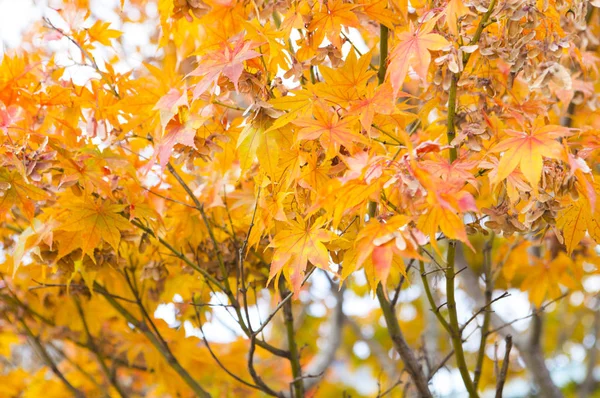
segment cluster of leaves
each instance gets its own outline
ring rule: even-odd
[[[0,220],[6,255],[0,287],[0,352],[7,356],[27,340],[45,365],[28,369],[6,366],[0,391],[6,396],[49,394],[53,396],[96,394],[165,396],[263,394],[300,397],[312,388],[334,358],[324,361],[313,333],[328,321],[310,318],[301,327],[293,314],[316,269],[325,271],[337,300],[330,327],[339,329],[345,316],[357,335],[338,339],[363,339],[358,323],[340,312],[344,288],[363,296],[375,291],[381,307],[360,322],[374,326],[382,314],[389,330],[372,343],[395,348],[408,372],[388,371],[385,382],[410,381],[405,389],[431,397],[428,382],[450,357],[424,371],[407,343],[418,344],[426,313],[432,311],[446,337],[435,344],[452,351],[469,395],[496,384],[488,348],[498,334],[489,311],[494,289],[518,288],[527,292],[535,320],[551,301],[576,293],[583,296],[572,312],[594,307],[595,298],[581,283],[597,272],[600,219],[597,118],[598,14],[594,1],[553,1],[441,0],[408,2],[403,0],[244,1],[159,0],[154,9],[143,1],[126,0],[115,10],[123,30],[135,24],[158,30],[149,39],[157,54],[131,68],[122,31],[89,13],[87,1],[70,2],[39,25],[19,51],[5,54],[0,65]],[[395,309],[403,282],[420,283],[413,271],[418,265],[427,302],[410,333],[402,330]],[[485,284],[485,291],[469,292],[481,307],[465,325],[459,325],[455,296],[458,260]],[[228,344],[209,343],[202,328],[217,321],[215,308],[224,308],[239,325],[239,338]],[[481,348],[471,357],[462,349],[467,324],[480,319]],[[176,329],[151,316],[160,303],[176,304]],[[262,296],[275,305],[264,320],[250,319]],[[555,396],[556,387],[534,371],[534,379],[545,396]],[[322,382],[320,394],[340,394],[344,383]],[[375,370],[395,359],[384,354],[370,359]],[[306,350],[300,350],[293,324],[306,332]],[[429,284],[431,273],[444,275],[445,290]],[[301,369],[326,362],[313,380]],[[183,325],[199,328],[202,341],[187,335]],[[515,342],[528,368],[529,351]],[[87,77],[83,83],[74,77],[76,68]],[[364,273],[367,289],[353,278]],[[500,392],[507,370],[497,376]],[[281,325],[273,321],[280,310],[284,315]],[[510,364],[515,375],[523,368]]]

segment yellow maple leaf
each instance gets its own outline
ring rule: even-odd
[[[560,296],[561,292],[560,285],[573,289],[577,288],[577,283],[570,271],[574,266],[573,260],[562,251],[556,258],[551,261],[544,259],[534,259],[534,264],[530,267],[526,277],[521,286],[521,290],[528,292],[530,301],[539,308],[545,299],[554,299]]]
[[[57,217],[60,225],[56,230],[67,232],[67,234],[55,234],[54,241],[61,245],[65,245],[74,249],[79,248],[93,260],[94,249],[98,247],[103,241],[109,244],[113,249],[117,250],[121,237],[120,231],[132,229],[131,225],[126,218],[119,214],[124,209],[126,205],[115,204],[108,200],[84,198],[73,198],[69,208]],[[66,254],[62,248],[62,253]]]
[[[319,218],[312,223],[299,217],[298,219],[289,223],[290,228],[278,232],[268,247],[275,249],[272,260],[268,284],[275,277],[281,274],[281,273],[287,265],[289,272],[289,279],[292,285],[293,290],[296,294],[299,292],[306,268],[309,261],[315,266],[323,269],[328,270],[329,258],[328,251],[324,244],[336,238],[334,233],[324,228],[325,221]]]
[[[278,110],[287,111],[287,113],[277,118],[273,123],[265,132],[268,132],[285,126],[297,119],[308,115],[312,109],[316,96],[314,92],[314,86],[308,86],[307,89],[292,90],[286,96],[269,100],[269,104],[273,105],[274,108]]]
[[[87,30],[88,35],[92,40],[97,42],[103,45],[109,46],[111,44],[110,41],[111,39],[115,39],[121,36],[122,32],[113,29],[109,29],[110,22],[104,22],[99,20],[94,23],[94,25]]]
[[[9,210],[14,205],[19,206],[28,219],[33,219],[35,211],[35,203],[48,199],[49,195],[45,191],[24,179],[18,171],[11,171],[4,168],[0,170],[0,182],[4,188],[3,193],[0,197],[0,214]]]
[[[277,173],[280,148],[278,138],[281,134],[280,130],[275,130],[267,131],[268,120],[256,120],[246,125],[241,132],[238,138],[237,147],[242,170],[248,170],[257,156],[260,168],[266,172],[272,179]]]
[[[598,244],[600,241],[600,212],[598,208],[594,209],[587,198],[581,196],[578,201],[573,202],[559,213],[557,217],[557,227],[562,231],[564,239],[564,243],[567,249],[568,254],[571,254],[573,250],[581,241],[585,236],[587,232]]]
[[[543,157],[561,160],[566,160],[566,153],[563,146],[555,139],[569,135],[571,129],[557,125],[543,125],[541,120],[538,119],[530,132],[510,130],[504,130],[511,138],[503,140],[492,149],[493,152],[504,152],[498,165],[497,173],[493,182],[496,183],[508,177],[518,165],[526,180],[535,188],[536,188],[541,178],[543,165]]]
[[[350,50],[343,66],[335,69],[324,66],[319,66],[319,70],[325,79],[325,82],[318,84],[318,93],[327,99],[341,106],[345,106],[350,101],[358,99],[361,92],[365,88],[368,81],[376,72],[369,69],[372,54],[370,52],[358,58],[353,50]]]
[[[465,6],[463,0],[449,0],[445,10],[446,18],[446,22],[448,29],[454,36],[458,36],[459,24],[460,18],[470,13],[469,9]]]

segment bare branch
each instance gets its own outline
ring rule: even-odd
[[[320,381],[322,377],[333,362],[335,358],[335,354],[342,341],[342,332],[344,320],[343,308],[343,298],[344,290],[339,288],[337,284],[331,282],[331,291],[335,294],[337,302],[334,311],[333,315],[329,317],[327,338],[325,346],[321,348],[311,361],[305,368],[305,373],[311,375],[317,375],[319,376],[304,379],[304,387],[305,391],[311,388]]]
[[[83,309],[79,300],[75,295],[73,298],[81,320],[83,325],[87,340],[87,343],[90,349],[94,354],[101,368],[104,373],[107,380],[115,389],[119,395],[124,398],[128,396],[127,395],[122,388],[118,382],[116,375],[112,374],[108,368],[106,364],[105,360],[101,352],[97,347],[95,343],[94,339],[90,331]]]
[[[447,361],[454,355],[454,350],[452,349],[440,362],[436,367],[432,369],[428,376],[428,380],[431,380],[436,373],[442,368],[446,365]]]
[[[28,340],[37,351],[39,356],[43,361],[62,382],[75,397],[80,398],[85,398],[85,394],[80,390],[76,388],[69,382],[53,360],[41,342],[39,337],[34,334],[27,324],[23,319],[18,319],[28,337]]]
[[[512,346],[512,335],[507,335],[505,339],[506,345],[505,354],[500,374],[498,377],[496,388],[496,393],[495,398],[502,398],[503,394],[502,394],[507,374],[510,357],[510,354]]]
[[[544,356],[539,345],[532,346],[526,335],[520,335],[511,325],[518,320],[507,323],[495,313],[490,314],[492,325],[497,328],[487,333],[489,334],[497,332],[504,337],[511,335],[513,339],[513,344],[519,351],[528,371],[531,373],[535,382],[540,388],[542,396],[550,398],[562,398],[563,394],[552,380],[549,370],[546,365]],[[477,304],[481,306],[485,305],[485,299],[478,286],[478,279],[471,269],[468,269],[460,275],[464,282],[465,291],[474,299]],[[457,249],[456,262],[467,265],[462,250],[462,244]],[[530,315],[524,318],[532,317]]]
[[[403,361],[407,370],[411,376],[420,395],[428,398],[433,396],[429,390],[427,377],[425,375],[412,350],[406,341],[399,325],[397,317],[384,293],[382,285],[379,283],[376,293],[386,321],[388,332],[391,338],[395,348]]]

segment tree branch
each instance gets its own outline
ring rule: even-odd
[[[449,325],[446,319],[444,318],[439,310],[439,308],[436,304],[427,278],[427,274],[425,270],[424,262],[421,260],[419,260],[420,272],[422,282],[430,308],[440,323],[448,333],[452,333]]]
[[[400,327],[396,314],[392,309],[381,284],[378,284],[376,293],[386,321],[387,328],[395,349],[398,353],[403,361],[408,372],[411,376],[417,390],[422,397],[432,397],[428,387],[428,380],[412,350],[406,341]]]
[[[125,318],[125,320],[141,331],[152,344],[166,360],[171,367],[184,381],[194,392],[198,397],[210,397],[209,393],[201,387],[195,379],[181,365],[171,352],[163,344],[148,328],[146,324],[135,317],[108,293],[104,287],[95,282],[94,283],[94,287],[98,289],[99,293],[103,295],[110,305]]]
[[[294,380],[293,385],[293,390],[294,392],[293,397],[298,398],[304,398],[304,384],[302,378],[302,371],[297,343],[295,337],[294,324],[294,320],[291,301],[287,300],[283,306],[283,314],[290,357],[289,359],[292,370],[292,375]],[[286,288],[285,281],[282,277],[280,280],[280,291],[282,299],[289,293]]]
[[[513,344],[518,350],[525,364],[527,369],[533,377],[535,383],[540,388],[541,396],[548,398],[563,398],[563,394],[553,382],[543,354],[540,345],[531,345],[527,335],[520,334],[511,326],[512,322],[507,323],[495,313],[490,313],[491,323],[495,329],[487,334],[497,332],[504,337],[511,335],[513,339]],[[478,279],[474,272],[468,268],[460,275],[464,282],[465,291],[479,305],[485,305],[485,299],[478,286]],[[462,250],[462,245],[460,245],[457,251],[456,262],[461,265],[467,266]]]
[[[335,359],[335,354],[342,341],[342,332],[344,320],[343,305],[343,299],[344,289],[340,290],[337,284],[331,282],[331,291],[335,294],[337,302],[329,321],[328,326],[327,338],[325,347],[321,348],[317,354],[312,359],[305,368],[305,375],[314,375],[314,377],[304,378],[303,382],[305,391],[309,390],[317,384]]]
[[[594,371],[596,366],[598,355],[598,340],[600,336],[600,309],[597,304],[594,309],[594,319],[592,329],[592,333],[594,340],[594,344],[587,350],[587,364],[586,375],[579,388],[579,394],[580,398],[586,398],[593,392],[595,385]]]
[[[496,387],[496,391],[495,398],[502,398],[503,394],[502,395],[505,382],[507,375],[511,349],[512,347],[512,336],[508,334],[505,338],[506,345],[504,358],[500,374],[499,374]]]
[[[93,337],[89,329],[88,323],[87,323],[84,312],[79,299],[75,296],[73,299],[76,305],[80,318],[82,322],[85,334],[87,339],[87,343],[91,350],[94,354],[101,368],[104,373],[107,380],[115,389],[119,395],[124,398],[128,396],[127,395],[119,384],[117,378],[116,380],[116,375],[112,374],[106,365],[105,360],[102,354],[96,345]]]
[[[458,367],[466,389],[471,397],[477,397],[478,395],[468,370],[464,353],[463,348],[462,334],[459,326],[455,296],[455,286],[454,282],[456,275],[454,271],[455,267],[455,254],[457,241],[451,240],[448,245],[447,258],[446,285],[447,305],[449,316],[450,333],[456,359],[457,367]]]
[[[484,266],[485,288],[485,306],[488,310],[485,310],[483,324],[481,328],[481,334],[479,347],[474,374],[473,382],[475,390],[477,390],[483,368],[485,353],[486,343],[488,336],[487,331],[489,330],[491,319],[491,305],[496,301],[508,295],[507,292],[492,301],[493,285],[491,252],[495,234],[492,233],[490,240],[486,242],[486,245],[484,249]],[[462,326],[461,331],[468,325],[472,318]],[[484,310],[483,306],[473,317],[476,317],[478,313]]]
[[[21,324],[29,339],[28,339],[32,345],[37,351],[42,360],[63,383],[74,396],[78,398],[85,398],[85,394],[80,390],[76,388],[70,383],[59,369],[49,354],[44,347],[39,338],[39,337],[34,334],[27,324],[23,319],[18,319],[19,323]]]

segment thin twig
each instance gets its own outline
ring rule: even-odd
[[[178,361],[169,350],[167,350],[159,338],[152,333],[144,322],[139,320],[135,317],[109,294],[104,294],[107,293],[105,288],[97,282],[93,283],[111,306],[125,318],[125,320],[142,332],[157,350],[165,359],[171,367],[184,381],[194,392],[198,397],[210,397],[209,393],[201,387],[198,383]]]
[[[461,326],[460,331],[463,332],[467,325],[471,322],[479,315],[484,312],[494,312],[491,310],[487,310],[487,308],[491,306],[494,303],[500,300],[510,296],[510,293],[506,292],[503,293],[503,294],[490,301],[485,305],[479,308],[479,310],[475,313]]]
[[[30,342],[38,352],[39,355],[44,362],[52,371],[62,382],[73,395],[78,398],[85,398],[85,394],[80,390],[74,387],[66,378],[63,373],[59,370],[57,366],[41,342],[38,336],[35,335],[23,319],[18,319],[28,337]]]
[[[491,253],[496,234],[492,233],[491,237],[486,243],[484,250],[484,266],[485,288],[485,300],[486,304],[477,311],[461,328],[461,332],[477,315],[483,311],[485,311],[483,324],[481,328],[481,334],[479,347],[474,374],[473,382],[475,390],[477,390],[480,379],[483,369],[484,360],[487,337],[487,332],[489,329],[491,321],[491,305],[498,300],[509,295],[507,292],[494,300],[492,300],[493,289],[494,285],[492,277],[492,264]]]
[[[292,382],[294,394],[292,396],[296,398],[304,398],[304,384],[302,378],[302,370],[300,362],[300,357],[297,345],[294,328],[294,317],[293,315],[291,301],[287,300],[283,306],[283,314],[289,352],[290,350],[290,362],[294,381]],[[284,279],[280,279],[280,292],[282,299],[291,293],[286,290]]]
[[[115,389],[119,395],[124,398],[128,396],[124,391],[118,382],[116,375],[110,372],[105,362],[105,360],[101,352],[97,347],[95,343],[94,339],[91,333],[82,307],[79,299],[75,295],[73,299],[76,305],[80,318],[82,322],[85,334],[87,339],[87,343],[91,350],[94,354],[101,368],[104,373],[107,380]]]
[[[517,322],[533,317],[539,314],[544,312],[547,307],[567,296],[569,293],[568,291],[560,296],[546,303],[540,307],[532,311],[530,314],[523,317],[517,318],[501,326],[489,331],[487,334],[490,335],[495,333],[503,329],[512,325]]]
[[[436,367],[432,369],[428,376],[428,380],[431,380],[436,373],[442,368],[444,367],[447,362],[454,354],[454,350],[452,349],[442,360]]]
[[[202,338],[211,356],[222,370],[223,370],[229,375],[237,381],[251,388],[261,390],[260,387],[249,382],[236,375],[232,372],[226,367],[224,365],[219,359],[213,351],[208,340],[207,339],[203,330],[203,326],[198,308],[200,306],[194,304],[195,313],[199,328],[202,335]]]
[[[508,370],[510,356],[510,352],[512,347],[512,336],[508,335],[505,339],[506,345],[504,358],[500,374],[497,381],[495,398],[502,398],[503,394],[502,394],[507,374]]]

